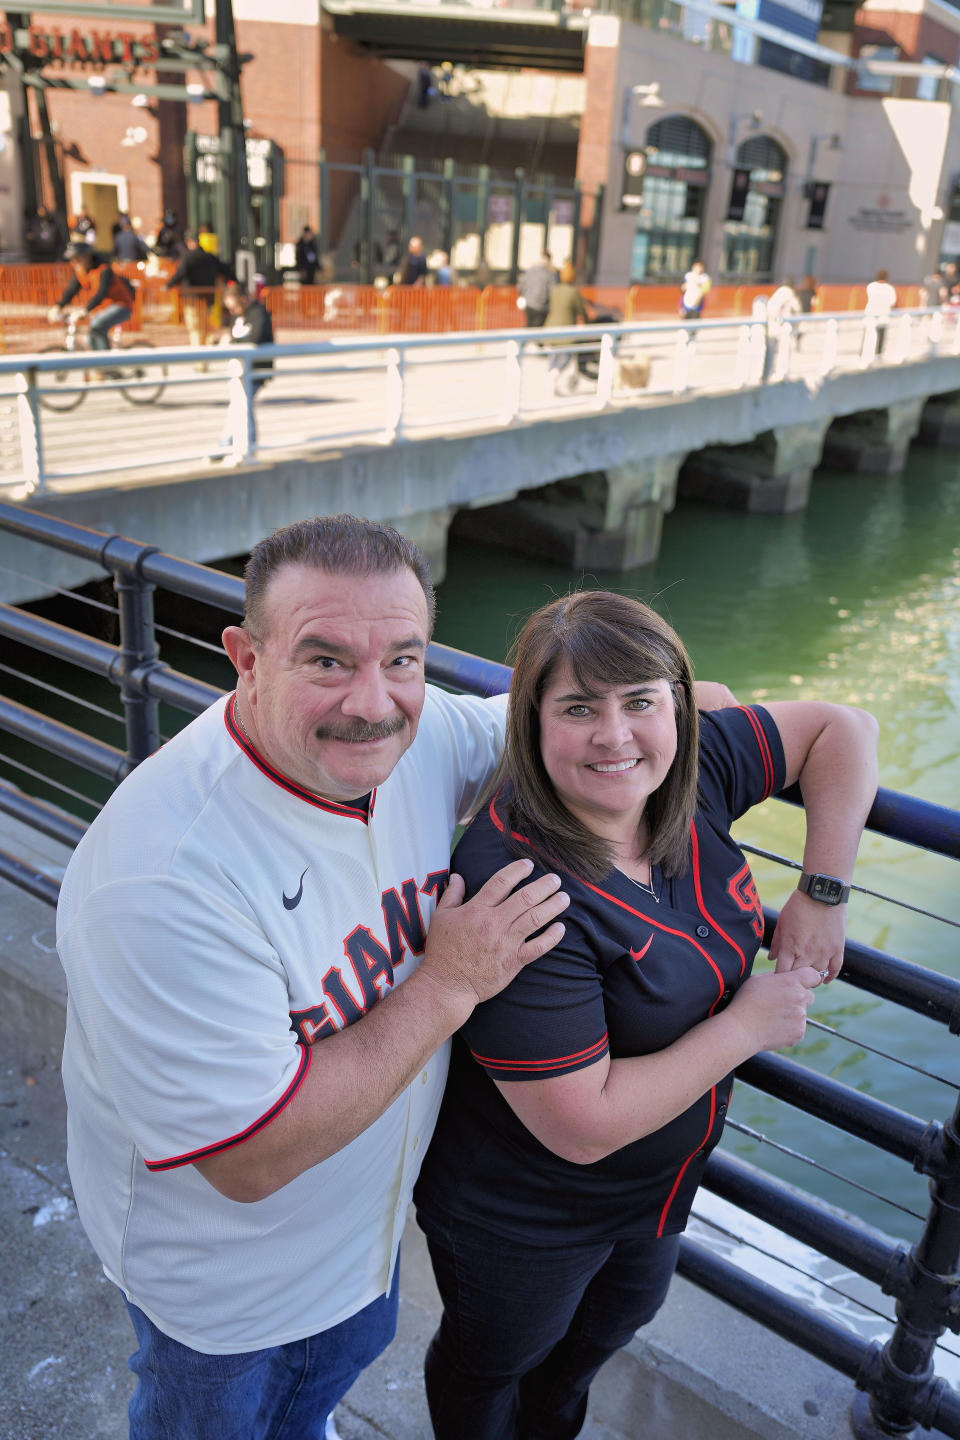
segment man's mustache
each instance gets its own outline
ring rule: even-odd
[[[318,740],[335,740],[348,743],[362,743],[376,741],[388,738],[405,729],[407,724],[406,717],[400,713],[393,717],[377,723],[364,722],[359,720],[343,726],[321,725],[316,728],[315,735]]]

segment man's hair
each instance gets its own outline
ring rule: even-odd
[[[614,867],[612,846],[572,816],[557,795],[541,755],[540,707],[545,690],[559,667],[568,663],[576,685],[588,693],[655,680],[670,681],[677,727],[677,753],[665,779],[647,800],[644,815],[650,838],[646,852],[651,864],[661,864],[666,875],[681,875],[689,864],[690,828],[696,805],[699,750],[699,725],[690,659],[677,633],[654,610],[633,598],[600,590],[570,594],[541,608],[526,621],[510,653],[514,666],[510,692],[504,756],[487,796],[509,780],[507,833],[526,838],[540,859],[596,884]]]
[[[285,566],[300,565],[312,567],[327,574],[365,577],[411,571],[422,586],[427,606],[428,636],[432,632],[436,609],[434,590],[427,562],[420,548],[392,527],[348,514],[320,516],[297,522],[275,532],[257,544],[251,552],[244,570],[246,592],[244,626],[257,641],[266,633],[267,592],[273,576]]]

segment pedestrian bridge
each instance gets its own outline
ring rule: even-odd
[[[798,317],[769,332],[760,318],[596,325],[565,330],[336,337],[260,348],[255,360],[273,359],[275,377],[251,404],[254,351],[240,346],[204,351],[182,347],[133,352],[138,378],[94,380],[88,354],[0,358],[0,496],[111,533],[150,537],[159,548],[203,562],[245,552],[264,534],[303,515],[348,510],[392,522],[422,545],[442,578],[447,534],[453,516],[466,534],[576,568],[630,569],[656,557],[663,519],[680,495],[771,514],[804,506],[818,465],[870,473],[895,472],[918,433],[931,443],[960,443],[960,322],[936,310],[902,310],[885,325],[851,312]],[[41,555],[29,568],[7,547],[0,554],[0,600],[34,599],[54,582]],[[56,584],[79,584],[93,573],[79,558],[65,576],[58,561]],[[556,384],[557,363],[577,354],[591,373],[582,375],[571,359]]]

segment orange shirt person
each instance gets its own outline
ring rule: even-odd
[[[90,319],[89,329],[90,349],[104,351],[109,350],[109,332],[115,326],[130,320],[134,301],[134,292],[130,283],[112,268],[110,261],[85,244],[76,243],[69,246],[65,256],[71,266],[73,274],[56,305],[49,311],[49,319],[52,324],[61,319],[65,308],[77,297],[81,297],[82,305]]]

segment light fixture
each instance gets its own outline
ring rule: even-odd
[[[141,92],[133,96],[130,103],[136,108],[143,109],[148,108],[150,103],[150,97],[146,94]]]
[[[190,82],[185,86],[188,102],[193,102],[202,101],[206,96],[206,92],[204,84],[200,82]]]
[[[87,80],[88,87],[95,94],[101,95],[106,91],[107,85],[105,77],[100,74],[91,74]]]

